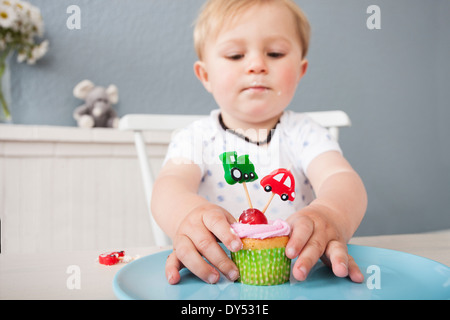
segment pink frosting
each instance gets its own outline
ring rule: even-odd
[[[277,219],[276,221],[271,221],[267,224],[250,224],[234,223],[230,226],[236,235],[237,234],[240,238],[247,238],[262,239],[269,238],[273,237],[286,236],[290,234],[290,227],[284,220]]]

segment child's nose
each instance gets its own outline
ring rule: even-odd
[[[254,74],[267,73],[267,66],[264,57],[261,55],[255,55],[250,57],[249,62],[247,69],[247,73]]]

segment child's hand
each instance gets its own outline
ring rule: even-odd
[[[219,245],[217,239],[221,241],[230,251],[239,251],[242,247],[242,243],[239,237],[235,235],[231,232],[230,224],[236,221],[232,215],[222,208],[211,204],[197,206],[189,213],[181,223],[173,239],[173,252],[169,256],[166,262],[166,276],[170,284],[175,284],[179,282],[180,278],[179,271],[184,267],[188,268],[194,274],[204,281],[210,283],[216,283],[220,276],[215,267],[232,281],[236,280],[239,276],[238,268],[235,265]],[[202,258],[204,257],[212,264],[209,264]]]
[[[324,263],[332,268],[333,273],[339,277],[344,277],[349,276],[352,281],[360,283],[364,281],[364,277],[354,260],[348,253],[346,240],[335,223],[323,211],[311,207],[307,207],[294,214],[287,220],[290,224],[292,228],[292,233],[286,248],[286,254],[290,259],[298,258],[292,269],[293,274],[296,279],[300,281],[304,281],[311,269],[316,263],[321,258]]]

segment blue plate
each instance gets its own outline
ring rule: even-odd
[[[270,286],[254,286],[230,282],[223,275],[217,284],[206,284],[186,269],[182,270],[180,283],[176,285],[168,285],[165,276],[165,262],[171,251],[166,251],[143,257],[130,263],[119,270],[113,279],[113,289],[115,294],[119,299],[158,300],[258,300],[263,299],[267,300],[318,299],[323,300],[330,299],[375,300],[379,299],[390,300],[396,300],[433,299],[446,300],[450,299],[450,268],[437,262],[421,257],[397,251],[372,247],[348,245],[349,252],[357,262],[365,277],[365,281],[359,284],[351,282],[348,278],[339,278],[334,276],[329,268],[319,261],[311,271],[306,281],[300,283],[291,276],[290,281],[282,285]]]

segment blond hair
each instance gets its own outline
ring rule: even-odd
[[[277,3],[284,4],[292,13],[294,17],[296,25],[295,25],[302,51],[302,58],[306,57],[308,51],[310,35],[310,25],[305,14],[296,4],[293,0],[208,0],[202,7],[199,15],[195,23],[194,34],[194,46],[199,59],[202,60],[202,53],[207,37],[210,36],[215,37],[226,22],[230,22],[229,18],[233,18],[251,6],[272,3]]]

